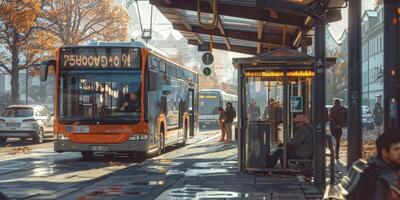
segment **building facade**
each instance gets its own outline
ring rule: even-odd
[[[383,69],[383,53],[384,55],[383,40],[384,35],[383,28],[384,25],[383,20],[383,5],[379,5],[373,10],[369,10],[365,11],[362,17],[362,85],[362,90],[363,94],[362,103],[372,108],[373,108],[376,102],[382,103],[383,89],[383,80],[379,78],[379,74]]]

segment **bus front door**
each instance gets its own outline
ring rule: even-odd
[[[194,136],[195,124],[195,118],[194,111],[195,111],[194,107],[195,103],[194,105],[195,96],[194,89],[190,88],[189,91],[189,128],[190,126],[189,132],[189,136]]]

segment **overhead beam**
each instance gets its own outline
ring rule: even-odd
[[[257,54],[260,54],[261,52],[262,46],[263,46],[262,42],[261,42],[264,30],[264,23],[266,22],[262,21],[259,21],[258,23],[257,38],[259,41],[257,47]]]
[[[178,10],[174,9],[175,11],[176,16],[178,17],[180,21],[185,27],[188,31],[192,31],[192,27],[191,24],[189,24]],[[203,41],[202,40],[197,33],[194,33],[195,36],[197,40],[200,44],[203,44]]]
[[[225,44],[221,43],[213,43],[213,48],[216,49],[231,51],[241,53],[253,55],[256,55],[257,53],[257,48],[253,47],[243,46],[235,45],[231,45],[231,50],[228,49]],[[197,41],[195,40],[188,40],[188,43],[194,45],[198,45]],[[278,49],[276,48],[270,49],[273,50]]]
[[[231,45],[229,39],[226,35],[225,33],[225,29],[220,17],[220,16],[217,17],[219,18],[218,21],[219,19],[218,26],[218,27],[222,36],[224,37],[224,41],[226,45],[226,46],[230,51],[231,49]]]
[[[286,13],[303,16],[305,17],[310,15],[311,8],[307,5],[303,5],[280,0],[257,0],[257,8],[265,10],[271,10],[280,11]]]
[[[277,45],[282,45],[281,41],[283,40],[282,33],[278,33],[264,32],[263,33],[261,38],[265,38],[264,40],[260,39],[258,39],[258,33],[256,32],[250,32],[233,30],[225,29],[224,31],[226,36],[230,38],[240,39],[245,40],[256,42],[269,43]],[[219,29],[207,30],[199,26],[192,26],[192,31],[187,31],[187,30],[184,26],[176,24],[174,24],[173,27],[175,30],[189,32],[196,33],[205,34],[209,35],[211,33],[215,36],[225,37],[221,34]],[[286,40],[285,44],[291,44],[292,40],[290,39],[295,35],[289,34],[287,34]]]
[[[257,20],[282,24],[299,27],[303,25],[306,17],[288,13],[282,14],[278,13],[279,18],[271,17],[270,11],[262,10],[256,7],[244,6],[239,6],[222,2],[218,2],[218,11],[219,15],[224,15],[243,18]],[[191,1],[185,0],[170,0],[170,3],[167,3],[163,0],[150,0],[150,3],[158,7],[173,8],[186,10],[197,11],[197,6],[196,1],[192,0]],[[208,2],[200,1],[201,8],[202,13],[212,13],[212,8]]]

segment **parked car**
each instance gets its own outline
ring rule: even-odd
[[[4,109],[8,106],[11,105],[11,92],[8,91],[0,93],[0,113],[3,113]],[[26,104],[26,95],[24,94],[20,94],[18,104]],[[33,97],[28,96],[28,102],[29,104],[34,105],[39,104],[39,102],[32,98]]]
[[[374,121],[374,117],[372,113],[370,108],[367,106],[362,106],[362,125],[363,129],[371,130],[375,128]]]
[[[12,105],[7,107],[6,107],[3,113],[0,117],[0,143],[6,142],[7,138],[18,138],[23,141],[30,137],[35,143],[43,143],[46,137],[53,138],[53,116],[44,106],[38,105]]]

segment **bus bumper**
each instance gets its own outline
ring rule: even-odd
[[[54,139],[54,151],[57,152],[77,152],[88,151],[111,152],[148,152],[149,148],[149,144],[147,140],[135,141],[128,141],[123,143],[111,144],[97,144],[75,143],[68,140],[66,140]]]

